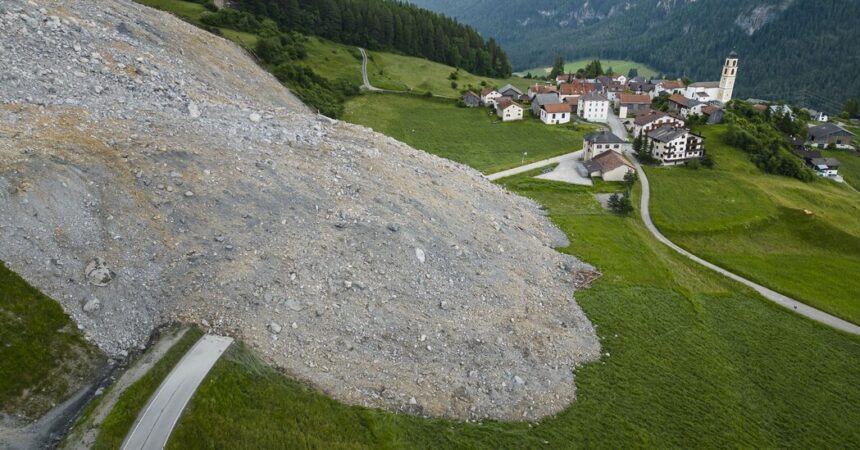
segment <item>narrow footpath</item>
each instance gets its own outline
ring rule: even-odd
[[[122,450],[163,450],[172,431],[186,405],[211,368],[232,343],[232,338],[210,335],[206,335],[195,344],[173,369],[150,399],[143,411],[138,417],[131,431],[121,446]]]

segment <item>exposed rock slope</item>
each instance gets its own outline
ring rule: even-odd
[[[370,130],[316,116],[235,46],[162,13],[122,0],[6,1],[0,7],[0,258],[63,305],[96,343],[114,356],[143,342],[153,326],[176,317],[242,338],[273,363],[344,401],[424,414],[466,418],[532,419],[561,410],[574,398],[573,366],[597,357],[600,348],[594,330],[572,298],[576,273],[591,268],[551,249],[566,242],[532,202],[508,193],[463,166],[415,150]]]

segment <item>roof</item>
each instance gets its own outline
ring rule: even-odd
[[[660,84],[663,88],[668,90],[673,89],[682,89],[685,87],[683,81],[681,80],[663,80]]]
[[[546,104],[540,107],[548,113],[567,113],[571,112],[571,108],[569,104],[563,103],[558,103],[554,104]]]
[[[810,162],[812,165],[819,166],[825,166],[829,168],[839,168],[840,164],[839,160],[835,158],[812,158]]]
[[[657,111],[652,109],[648,109],[643,111],[636,115],[634,122],[635,125],[643,126],[653,122],[661,118],[667,117],[671,117],[671,115],[661,111]]]
[[[720,82],[718,81],[708,81],[704,82],[698,82],[690,84],[689,87],[698,88],[719,88]]]
[[[622,144],[626,142],[614,134],[605,130],[599,132],[593,133],[585,136],[584,140],[588,142],[600,144]]]
[[[582,95],[591,92],[595,91],[596,87],[594,84],[587,83],[576,81],[561,85],[560,88],[560,93],[563,95]]]
[[[657,141],[664,142],[669,142],[678,138],[690,132],[686,128],[681,128],[670,125],[666,125],[652,131],[648,133],[648,137]]]
[[[509,107],[514,106],[518,107],[522,109],[522,107],[511,99],[507,97],[503,97],[497,101],[497,108],[499,108],[503,110],[508,108]]]
[[[808,133],[812,136],[828,136],[837,133],[846,133],[852,136],[855,134],[833,123],[829,122],[820,125],[809,128]]]
[[[570,105],[578,105],[579,101],[579,97],[575,96],[573,96],[565,98],[564,102]]]
[[[547,93],[543,94],[537,94],[532,101],[532,103],[540,106],[550,104],[556,104],[561,103],[560,96],[556,93]]]
[[[595,164],[599,166],[602,173],[606,173],[623,166],[633,168],[633,165],[628,162],[622,155],[614,151],[606,151],[595,157],[590,161],[591,165]]]
[[[508,84],[497,90],[501,93],[502,92],[511,91],[511,90],[515,92],[519,95],[522,95],[523,93],[522,91],[510,84]]]
[[[651,99],[649,95],[641,95],[622,93],[619,96],[620,104],[651,104]]]
[[[481,94],[483,96],[485,96],[493,92],[497,92],[497,90],[493,88],[489,87],[482,89]]]
[[[475,93],[471,91],[466,91],[468,92],[464,93],[464,97],[472,96],[473,97],[479,97],[478,94]]]
[[[549,93],[556,92],[559,90],[554,86],[550,86],[544,85],[536,84],[534,85],[529,87],[529,91],[537,93]]]
[[[702,108],[702,113],[706,115],[710,115],[720,110],[721,110],[721,108],[711,105],[707,105]]]
[[[738,54],[734,50],[729,53],[728,58],[736,59],[738,58]]]
[[[607,97],[601,94],[595,93],[596,92],[591,92],[587,94],[582,96],[581,100],[584,101],[608,101]]]
[[[687,108],[690,108],[702,104],[702,103],[697,100],[691,99],[679,94],[672,94],[668,100],[674,103],[678,104]]]

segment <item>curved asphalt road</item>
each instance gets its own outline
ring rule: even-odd
[[[749,280],[711,263],[682,248],[670,240],[659,231],[652,221],[649,208],[650,202],[650,184],[645,172],[632,151],[628,150],[627,155],[636,168],[642,188],[642,194],[640,204],[640,211],[642,219],[650,233],[658,240],[680,254],[697,263],[751,288],[767,299],[809,318],[837,329],[860,336],[860,327],[854,324],[807,305]],[[609,125],[613,133],[627,141],[627,133],[626,129],[618,117],[610,112]]]
[[[186,405],[211,368],[232,342],[232,338],[208,335],[202,338],[188,351],[165,379],[150,399],[143,411],[138,417],[132,429],[121,446],[122,450],[163,450],[172,431]]]

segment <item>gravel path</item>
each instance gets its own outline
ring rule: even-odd
[[[362,66],[361,66],[363,81],[363,86],[366,90],[376,92],[385,92],[385,90],[372,86],[369,77],[367,69],[368,65],[368,56],[366,50],[363,48],[359,47],[359,50],[362,56]]]
[[[184,356],[165,379],[151,398],[121,446],[122,450],[160,450],[165,447],[172,431],[186,405],[198,387],[215,363],[233,342],[233,338],[209,335],[205,335]]]

